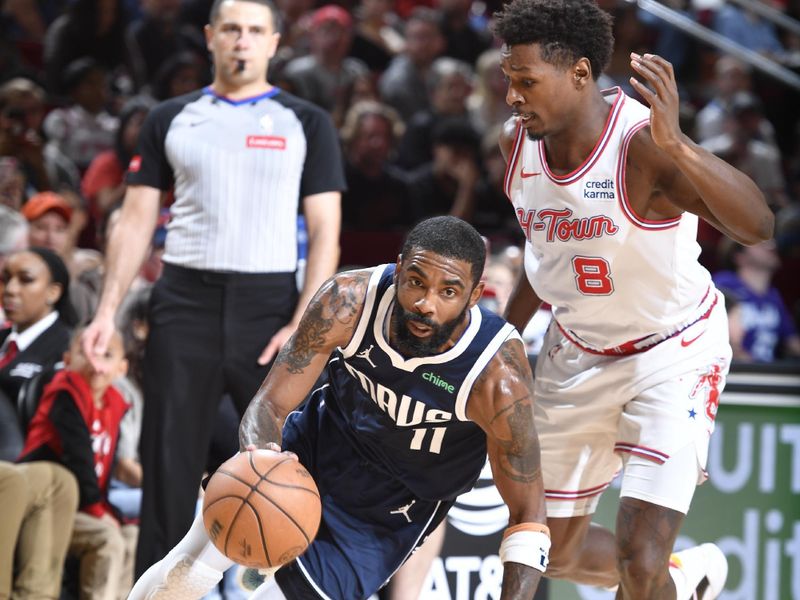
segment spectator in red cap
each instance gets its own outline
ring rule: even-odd
[[[341,7],[334,5],[324,5],[312,15],[310,36],[311,54],[296,58],[288,63],[283,74],[285,82],[293,93],[331,112],[342,111],[351,91],[358,81],[369,78],[369,70],[362,61],[348,56],[352,42],[353,24],[350,14]]]
[[[44,247],[56,253],[65,263],[74,282],[70,289],[71,300],[76,309],[80,322],[91,315],[96,305],[99,292],[99,276],[91,277],[86,274],[99,271],[103,263],[102,255],[98,251],[75,247],[75,236],[69,225],[76,210],[63,195],[52,192],[41,192],[31,197],[21,208],[21,212],[29,222],[28,242],[30,246]]]
[[[72,208],[62,196],[53,192],[41,192],[33,196],[22,206],[21,211],[30,224],[29,237],[30,245],[48,248],[63,257],[69,246],[69,224],[72,217]]]

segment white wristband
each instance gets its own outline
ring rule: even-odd
[[[540,531],[517,531],[504,538],[501,544],[499,554],[502,563],[513,562],[524,564],[545,573],[549,561],[549,550],[551,546],[551,540],[546,534]]]

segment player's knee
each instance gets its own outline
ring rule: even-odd
[[[660,590],[669,576],[668,567],[668,557],[666,558],[659,552],[645,547],[629,553],[618,552],[618,568],[622,585],[628,594],[633,594],[632,597],[649,597],[652,590]]]

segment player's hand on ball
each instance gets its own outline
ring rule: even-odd
[[[281,447],[276,443],[272,442],[268,442],[263,448],[264,449],[279,453],[283,453],[285,456],[293,458],[295,460],[299,460],[296,454],[290,451],[282,451]],[[254,451],[260,449],[254,444],[249,444],[245,447],[244,451]]]

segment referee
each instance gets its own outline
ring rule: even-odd
[[[266,374],[268,363],[292,334],[313,292],[335,271],[339,259],[340,193],[345,186],[337,134],[327,113],[271,85],[266,78],[268,64],[277,47],[276,9],[270,0],[214,0],[205,34],[214,65],[214,81],[210,87],[164,102],[151,111],[140,134],[138,152],[129,165],[126,194],[120,220],[108,247],[105,283],[96,316],[83,335],[83,348],[89,358],[104,353],[114,326],[114,316],[144,258],[156,224],[162,197],[173,185],[175,197],[166,240],[163,275],[154,287],[150,308],[150,332],[144,362],[144,409],[140,452],[143,469],[143,497],[137,561],[137,576],[179,541],[190,526],[220,397],[229,393],[241,415]],[[298,297],[294,275],[297,263],[297,203],[301,202],[308,229],[308,257],[303,288]]]

